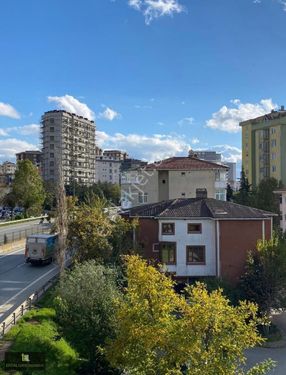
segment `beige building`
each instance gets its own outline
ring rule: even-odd
[[[147,203],[154,203],[166,200],[178,198],[193,198],[200,195],[221,200],[226,200],[226,174],[227,168],[226,166],[202,160],[192,156],[187,157],[174,157],[150,164],[143,168],[123,172],[121,178],[121,204],[123,208],[128,208]]]
[[[61,110],[46,111],[42,118],[42,125],[41,129],[42,135],[43,169],[43,176],[44,180],[58,181],[59,177],[59,171],[61,171],[65,184],[70,185],[75,182],[84,185],[92,185],[95,181],[95,125],[93,121],[78,115]]]
[[[273,177],[282,182],[285,187],[286,185],[286,112],[283,105],[279,111],[272,110],[271,113],[256,118],[241,122],[240,125],[242,128],[242,165],[250,184],[254,185],[258,185],[261,180],[265,178]]]

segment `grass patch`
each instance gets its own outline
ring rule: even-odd
[[[6,334],[4,339],[14,341],[9,351],[20,352],[41,352],[45,353],[46,359],[46,367],[45,374],[50,375],[69,375],[76,374],[76,370],[79,361],[77,353],[66,340],[62,337],[58,327],[55,321],[56,314],[53,308],[44,307],[44,308],[32,310],[22,317],[16,326],[15,326]],[[43,371],[37,371],[29,372],[25,371],[25,374],[42,375]],[[49,300],[47,295],[46,301]]]

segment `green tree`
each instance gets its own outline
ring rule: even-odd
[[[257,327],[259,320],[256,316],[257,306],[251,303],[242,302],[236,307],[231,306],[220,290],[216,290],[209,294],[202,283],[185,290],[185,296],[176,294],[174,290],[174,282],[145,261],[141,260],[138,256],[128,256],[127,261],[127,277],[128,285],[125,296],[117,302],[115,338],[108,340],[105,349],[105,353],[107,358],[113,366],[125,371],[129,374],[160,375],[199,374],[220,375],[244,374],[242,366],[245,362],[244,352],[246,348],[252,347],[264,341],[258,334]],[[249,371],[248,374],[262,374],[272,366],[273,362],[265,362]]]
[[[77,264],[71,272],[65,272],[62,276],[56,292],[55,306],[59,322],[63,329],[66,338],[76,348],[79,353],[86,361],[83,361],[85,373],[92,374],[115,374],[117,372],[109,367],[100,351],[100,347],[104,344],[106,339],[112,337],[114,333],[115,322],[115,303],[120,297],[120,293],[117,286],[117,274],[115,270],[99,265],[94,261],[90,261],[82,264]]]
[[[132,222],[126,221],[118,216],[113,215],[109,212],[111,208],[108,207],[108,202],[93,195],[87,202],[79,205],[75,205],[69,212],[69,218],[68,241],[71,247],[75,249],[77,258],[80,261],[91,259],[96,259],[108,263],[120,262],[120,256],[129,253],[133,246],[132,238],[133,230],[136,226],[136,222]]]
[[[12,193],[15,198],[15,203],[21,206],[25,209],[26,215],[36,215],[41,214],[43,205],[45,198],[45,193],[42,179],[37,168],[31,161],[28,160],[18,161],[17,168],[15,174],[15,178],[12,184]]]
[[[254,207],[279,214],[279,197],[273,192],[279,188],[279,183],[275,178],[271,177],[266,179],[261,180],[255,191],[253,203]]]
[[[286,297],[285,293],[286,287],[286,240],[284,236],[274,235],[272,239],[258,242],[257,249],[250,252],[247,261],[245,274],[242,276],[241,283],[241,288],[246,299],[257,303],[261,314],[270,315],[271,309],[274,308],[286,308]]]
[[[233,190],[230,184],[228,182],[226,190],[226,197],[227,201],[232,201],[233,197]]]
[[[67,195],[75,195],[78,199],[79,203],[87,203],[91,196],[96,196],[101,199],[105,199],[109,202],[113,204],[118,206],[120,202],[121,191],[119,185],[106,182],[99,182],[91,186],[87,186],[81,185],[75,182],[71,185],[67,185],[66,188]]]
[[[251,206],[252,202],[251,190],[251,186],[246,176],[243,168],[242,168],[240,180],[240,187],[238,193],[235,194],[234,198],[235,202],[241,204]]]

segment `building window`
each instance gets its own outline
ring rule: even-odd
[[[54,141],[54,136],[50,136],[50,141]]]
[[[185,197],[186,194],[185,193],[181,193],[181,196],[184,197]]]
[[[165,184],[166,182],[165,178],[163,181],[162,179],[162,183]]]
[[[215,181],[220,181],[220,172],[219,171],[215,171]]]
[[[50,158],[54,158],[54,153],[50,153]]]
[[[188,227],[188,234],[195,234],[202,233],[202,227],[201,223],[189,223],[187,229]]]
[[[225,190],[219,190],[217,191],[216,191],[215,195],[215,199],[224,201],[225,199]]]
[[[173,223],[162,223],[162,235],[174,235],[175,233],[175,224]]]
[[[189,264],[205,264],[205,246],[187,246],[186,249],[186,263]]]
[[[152,247],[152,251],[155,252],[159,252],[160,250],[160,244],[158,243],[153,243]]]
[[[50,132],[54,132],[54,127],[50,127]]]
[[[271,142],[271,147],[275,147],[276,145],[276,139],[272,139]]]
[[[271,153],[271,159],[274,160],[276,159],[276,153]]]
[[[176,243],[170,242],[163,242],[165,243],[161,243],[160,250],[160,259],[162,263],[167,264],[176,264]]]
[[[274,164],[272,167],[272,172],[276,172],[276,166]]]
[[[50,123],[54,123],[54,118],[50,118]]]
[[[54,170],[52,169],[50,169],[50,175],[54,175]]]
[[[138,202],[141,203],[147,203],[148,199],[148,193],[139,193],[138,196]]]
[[[50,161],[50,166],[54,166],[54,161]]]
[[[185,176],[185,172],[181,172],[182,177],[184,174]]]
[[[54,144],[50,144],[50,149],[54,149]]]

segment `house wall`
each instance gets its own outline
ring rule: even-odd
[[[167,267],[169,272],[175,272],[177,277],[208,276],[216,276],[216,250],[215,227],[215,221],[206,219],[206,220],[199,219],[201,220],[159,220],[159,242],[176,242],[176,265],[168,265]],[[205,265],[186,265],[186,245],[200,245],[205,246],[205,253],[206,261]],[[161,231],[162,223],[175,223],[175,235],[162,235]],[[200,234],[188,234],[187,227],[188,223],[200,223],[202,226],[202,230]]]
[[[159,243],[158,237],[159,233],[158,224],[158,220],[150,218],[140,218],[140,224],[137,230],[136,236],[136,240],[138,244],[142,247],[142,256],[147,259],[154,259],[159,262],[159,255],[160,255],[158,251],[153,251],[153,244]]]
[[[238,282],[241,275],[244,271],[248,251],[255,249],[258,240],[263,238],[263,232],[265,233],[265,239],[270,239],[271,235],[271,219],[265,219],[264,221],[265,225],[263,230],[263,220],[231,220],[219,221],[219,225],[220,261],[220,276],[234,284]]]

